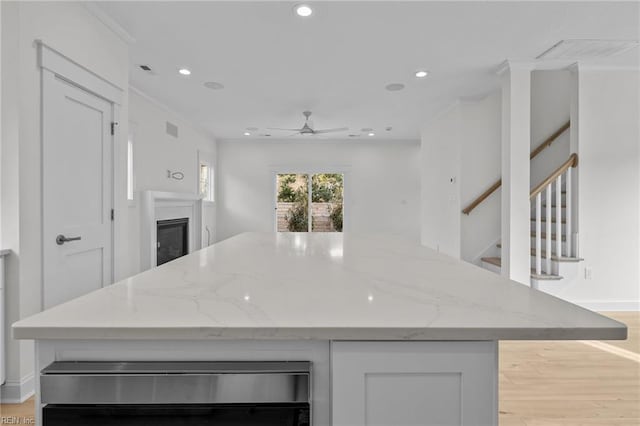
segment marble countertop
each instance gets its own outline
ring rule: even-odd
[[[623,324],[469,264],[395,237],[328,233],[245,233],[22,320],[13,325],[14,336],[19,339],[301,339],[361,340],[625,339],[627,331]]]

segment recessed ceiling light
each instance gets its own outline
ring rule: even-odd
[[[182,75],[183,75],[187,76],[191,74],[191,71],[189,69],[185,68],[182,68],[177,71]]]
[[[205,82],[204,85],[207,88],[214,90],[219,90],[224,89],[224,85],[218,82],[212,81],[208,82]]]
[[[252,134],[249,132],[244,132],[244,136],[249,136]]]
[[[303,4],[298,4],[300,5],[296,5],[294,9],[296,14],[301,17],[308,17],[312,15],[313,14],[313,10],[309,5]]]
[[[428,71],[424,70],[420,70],[415,72],[415,76],[418,78],[424,78],[428,76]]]
[[[376,135],[375,134],[374,132],[370,132],[369,131],[368,136],[372,137]]]
[[[405,85],[401,83],[392,83],[385,86],[386,90],[391,91],[399,91],[403,89],[404,89]]]

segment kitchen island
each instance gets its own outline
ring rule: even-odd
[[[479,268],[395,237],[371,235],[286,233],[245,233],[17,322],[12,326],[15,338],[36,340],[37,404],[40,409],[39,372],[55,361],[208,361],[246,361],[311,362],[312,424],[317,426],[396,425],[497,425],[498,340],[522,340],[625,339],[627,330],[623,324]]]

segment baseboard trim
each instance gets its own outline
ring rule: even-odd
[[[609,311],[613,312],[618,311],[640,311],[640,301],[636,300],[625,300],[603,301],[591,300],[593,301],[574,301],[572,302],[583,307],[590,310],[604,312]]]
[[[0,388],[0,403],[7,403],[11,404],[18,403],[22,403],[35,394],[35,384],[33,372],[29,374],[18,381],[7,380]]]

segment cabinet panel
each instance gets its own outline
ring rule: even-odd
[[[497,346],[495,342],[334,342],[332,346],[332,382],[333,426],[497,426]]]
[[[366,373],[365,378],[365,424],[369,426],[408,426],[424,424],[425,419],[440,426],[456,426],[461,424],[461,394],[462,378],[460,373]]]

